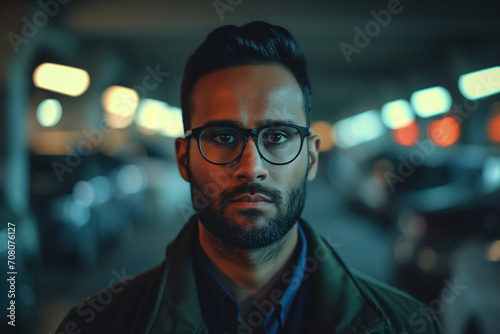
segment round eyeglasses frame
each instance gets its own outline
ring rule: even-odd
[[[304,139],[312,134],[312,130],[309,128],[292,124],[280,125],[272,125],[251,129],[244,129],[240,127],[232,125],[216,125],[207,125],[191,129],[185,132],[185,138],[194,137],[197,141],[199,150],[204,159],[210,163],[216,165],[225,165],[230,164],[240,159],[248,142],[248,138],[251,134],[255,137],[254,141],[260,156],[263,159],[267,162],[274,165],[285,165],[291,163],[298,157],[302,150]],[[234,159],[225,163],[216,163],[209,160],[204,154],[201,145],[200,137],[202,132],[206,129],[215,126],[222,126],[232,128],[240,132],[244,140],[240,154]],[[294,128],[298,131],[301,137],[299,152],[289,161],[284,163],[276,163],[269,160],[262,155],[257,138],[259,137],[260,132],[266,129],[274,127],[280,127],[283,126]]]

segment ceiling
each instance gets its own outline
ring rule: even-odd
[[[500,55],[500,14],[498,2],[409,0],[337,2],[331,1],[294,1],[220,0],[228,9],[219,17],[212,0],[198,1],[145,0],[140,2],[128,0],[88,0],[70,2],[58,8],[48,24],[80,37],[90,49],[103,49],[126,60],[131,65],[127,70],[136,72],[157,64],[170,75],[161,92],[162,98],[174,105],[179,105],[179,88],[186,59],[212,29],[223,24],[243,24],[253,20],[262,20],[288,28],[305,50],[313,93],[313,119],[324,119],[333,122],[349,115],[371,109],[379,109],[383,103],[400,98],[408,99],[412,91],[435,85],[447,87],[453,95],[458,95],[456,84],[459,75],[477,69],[498,64]],[[2,4],[2,16],[7,18],[2,24],[2,30],[22,32],[22,15],[30,18],[41,9],[38,2],[32,1],[29,6],[22,2],[15,4]],[[355,47],[356,29],[363,31],[373,29],[365,46],[359,46],[348,62],[340,45]],[[394,10],[385,28],[376,23],[374,13],[388,12],[388,6]],[[4,49],[0,60],[5,65],[13,53]],[[2,65],[2,80],[6,68]]]

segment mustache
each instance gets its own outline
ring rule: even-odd
[[[272,201],[279,205],[282,203],[283,198],[280,191],[266,187],[260,184],[256,183],[243,183],[236,187],[222,191],[219,197],[221,206],[224,207],[230,204],[233,199],[239,196],[247,194],[253,195],[258,193],[267,197]]]

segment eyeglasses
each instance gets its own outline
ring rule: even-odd
[[[200,152],[205,159],[209,162],[216,165],[224,165],[229,164],[237,160],[242,156],[250,135],[253,135],[256,139],[255,143],[260,156],[266,161],[275,165],[284,165],[290,163],[297,158],[301,151],[303,144],[304,138],[310,136],[312,132],[310,128],[294,125],[280,125],[276,126],[272,125],[263,127],[256,129],[244,129],[236,126],[228,125],[208,125],[186,131],[185,138],[192,136],[196,138]]]

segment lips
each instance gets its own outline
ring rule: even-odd
[[[249,195],[248,194],[244,195],[238,196],[231,201],[233,202],[272,202],[270,199],[262,195]]]

